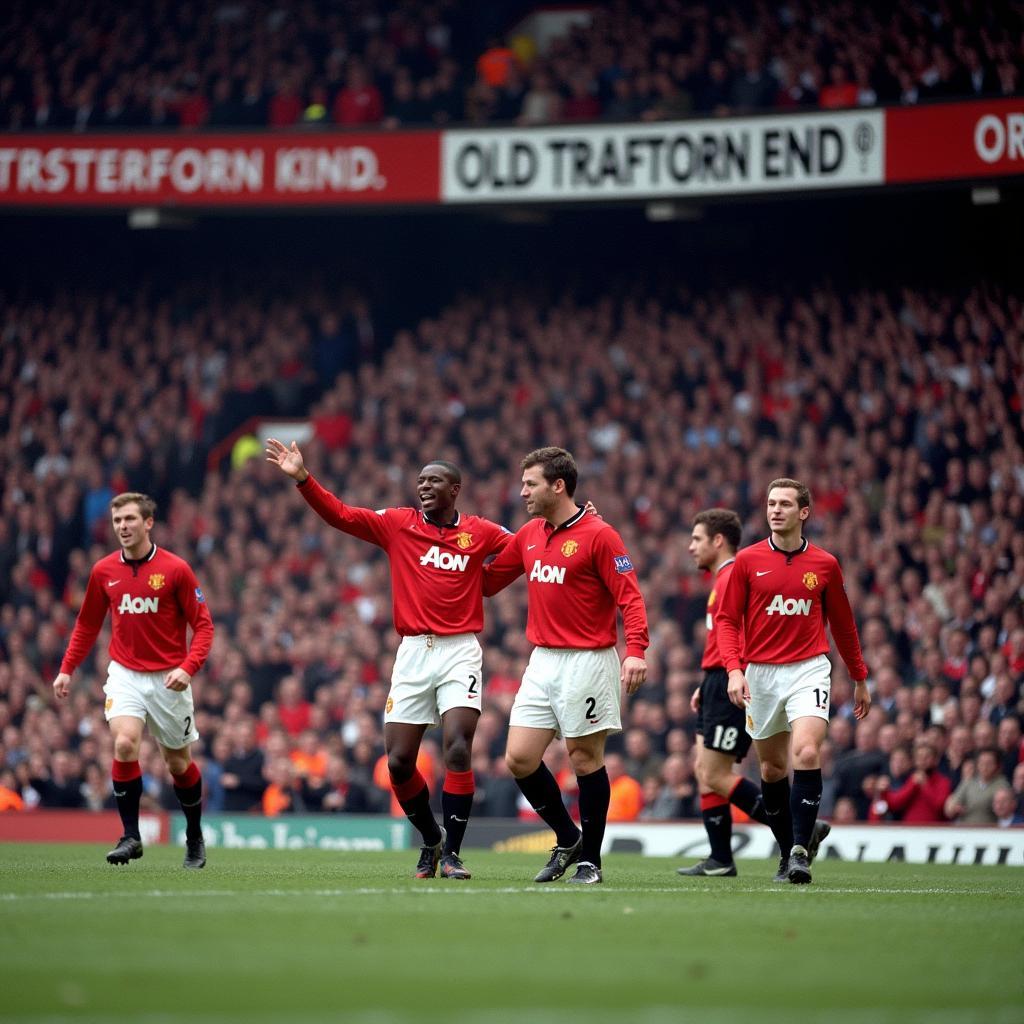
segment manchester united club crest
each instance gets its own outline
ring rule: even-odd
[[[472,535],[467,532],[460,532],[455,539],[459,548],[464,550],[469,548],[473,544]]]
[[[566,557],[572,557],[579,549],[579,545],[577,541],[573,540],[567,540],[562,544],[561,549],[562,554]]]
[[[108,696],[105,700],[104,706],[105,712],[110,712],[113,706],[113,698]]]
[[[707,608],[709,609],[713,607],[717,599],[717,592],[713,589],[710,593],[707,603]]]
[[[394,706],[394,702],[392,697],[388,696],[385,707],[385,712],[390,714]]]
[[[149,576],[148,581],[149,584],[152,589],[157,590],[161,589],[165,584],[165,577],[163,574],[155,573]]]
[[[803,577],[803,582],[806,588],[813,591],[818,585],[818,576],[813,572],[806,572]]]

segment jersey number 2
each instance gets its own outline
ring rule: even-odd
[[[468,696],[473,697],[477,696],[477,686],[478,680],[476,676],[471,674],[469,678]]]

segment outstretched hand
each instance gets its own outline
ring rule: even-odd
[[[285,473],[300,483],[308,477],[308,472],[305,468],[303,457],[296,442],[292,442],[290,448],[278,440],[270,437],[266,443],[267,461],[276,465]]]

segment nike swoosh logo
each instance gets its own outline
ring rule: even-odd
[[[119,792],[115,790],[114,794],[116,798],[122,798],[126,795],[126,791]]]
[[[527,546],[527,550],[533,550],[536,546],[536,544],[532,544],[534,545],[529,545]]]
[[[756,576],[759,577],[769,574],[772,570],[769,570],[765,571],[756,571]]]
[[[114,581],[108,581],[107,586],[110,587],[117,585],[122,581],[116,580],[112,580]]]
[[[468,823],[468,818],[466,819],[458,818],[455,814],[450,815],[450,820],[460,823]]]

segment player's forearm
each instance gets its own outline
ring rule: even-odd
[[[100,625],[93,628],[86,628],[79,624],[74,629],[66,651],[60,665],[60,672],[70,675],[78,668],[88,655],[95,643],[100,631]]]

